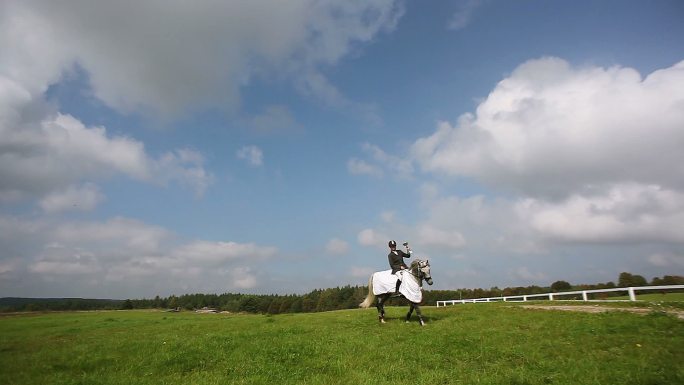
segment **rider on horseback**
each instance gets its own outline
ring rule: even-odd
[[[389,264],[392,270],[392,274],[394,274],[397,278],[396,288],[395,291],[398,295],[402,277],[402,270],[407,269],[407,265],[403,261],[404,258],[410,258],[412,254],[412,250],[408,246],[408,241],[403,244],[406,248],[406,252],[396,249],[396,241],[392,240],[388,242],[388,244],[390,251],[388,255]]]

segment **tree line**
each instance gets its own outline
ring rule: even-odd
[[[365,286],[348,286],[323,289],[317,289],[302,295],[293,294],[287,295],[270,294],[266,295],[230,293],[216,294],[186,294],[178,296],[161,297],[157,296],[152,299],[130,299],[122,300],[66,298],[41,299],[21,298],[0,298],[0,311],[6,312],[27,311],[98,310],[125,309],[160,309],[191,310],[210,308],[219,311],[271,314],[313,312],[317,312],[356,308],[365,297],[369,288]],[[649,284],[643,276],[624,272],[619,275],[618,283],[610,282],[589,285],[585,284],[573,285],[565,281],[557,281],[546,287],[533,285],[525,287],[506,287],[502,289],[495,286],[488,289],[477,288],[473,289],[465,288],[453,290],[424,290],[422,303],[431,305],[440,300],[467,299],[506,296],[526,295],[579,290],[605,289],[618,287],[645,286]],[[684,284],[684,277],[680,276],[665,275],[651,279],[650,285],[673,285]],[[618,293],[600,293],[595,296],[601,298],[624,294]],[[400,299],[390,299],[389,305],[400,305],[405,303]]]

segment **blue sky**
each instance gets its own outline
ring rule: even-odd
[[[387,269],[387,240],[410,241],[417,256],[430,259],[436,288],[547,285],[562,279],[574,284],[615,281],[622,270],[651,277],[684,273],[684,157],[684,6],[678,1],[465,1],[415,2],[385,0],[354,2],[300,0],[185,4],[181,1],[115,2],[2,2],[0,14],[0,296],[59,296],[137,298],[198,292],[303,293],[316,288],[365,284],[371,272]]]

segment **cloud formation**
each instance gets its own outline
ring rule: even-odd
[[[43,288],[68,283],[70,291],[105,296],[110,288],[116,288],[117,293],[123,293],[128,286],[132,291],[127,295],[150,296],[184,292],[189,288],[196,290],[204,288],[215,292],[253,288],[259,273],[254,271],[253,267],[273,257],[277,251],[276,247],[229,241],[213,241],[201,240],[183,241],[174,233],[164,228],[128,218],[119,217],[104,221],[62,221],[46,218],[34,219],[6,216],[0,216],[0,242],[7,251],[0,260],[0,291],[11,295],[10,290],[33,290],[25,287],[27,281],[38,293]],[[70,295],[70,292],[63,292],[55,295]]]
[[[668,242],[684,244],[684,234],[679,230],[684,223],[684,193],[666,189],[656,185],[621,184],[613,186],[605,192],[589,195],[574,195],[561,202],[549,202],[533,199],[526,199],[518,202],[516,209],[537,233],[548,239],[565,242],[593,243],[597,242],[626,243],[653,242]]]
[[[378,234],[411,234],[413,248],[438,263],[446,258],[456,258],[465,270],[475,272],[471,278],[455,272],[454,279],[473,280],[475,276],[487,276],[505,267],[509,274],[499,279],[542,284],[554,277],[552,266],[541,266],[563,255],[585,254],[587,246],[601,258],[640,258],[643,267],[680,267],[684,238],[679,230],[684,227],[684,169],[677,166],[684,163],[684,61],[642,77],[634,69],[619,67],[604,68],[591,66],[576,67],[559,58],[541,58],[524,63],[496,85],[473,113],[463,114],[456,123],[440,122],[433,134],[415,140],[410,150],[410,165],[417,166],[411,177],[433,179],[417,188],[421,195],[419,216],[411,223],[402,223],[391,218],[358,234],[361,245],[379,244]],[[379,174],[396,168],[396,160],[381,155],[388,152],[368,144],[364,149],[370,156],[364,165]],[[487,187],[487,192],[461,196],[450,192],[443,181],[468,180]],[[607,256],[598,252],[602,246],[629,251]],[[528,258],[534,258],[537,264],[533,268]]]
[[[251,78],[263,76],[290,79],[298,89],[331,105],[350,104],[320,72],[320,67],[335,64],[358,44],[370,42],[380,33],[393,30],[403,13],[403,7],[392,0],[376,0],[356,4],[309,0],[196,4],[173,1],[154,1],[143,4],[127,1],[104,4],[81,1],[58,4],[50,1],[26,2],[10,0],[0,4],[0,126],[0,201],[10,201],[53,194],[40,203],[46,211],[56,211],[56,194],[107,175],[122,174],[140,180],[162,184],[174,181],[191,186],[200,197],[214,179],[204,168],[202,154],[188,149],[172,150],[156,158],[146,153],[143,143],[131,138],[108,135],[105,127],[87,127],[76,117],[58,112],[44,100],[48,87],[59,82],[64,75],[78,68],[86,74],[94,96],[119,112],[141,112],[151,115],[174,116],[197,108],[220,107],[232,109],[239,104],[240,88],[248,84]],[[273,105],[249,123],[258,130],[290,129],[298,125],[287,109]],[[262,165],[260,150],[252,148],[243,156],[253,165]],[[101,199],[91,194],[90,207]]]
[[[39,203],[42,209],[48,213],[52,213],[70,210],[89,211],[95,208],[100,202],[104,200],[104,196],[96,185],[90,183],[86,183],[80,186],[72,185],[63,190],[51,192],[42,199]]]
[[[295,132],[303,129],[303,126],[295,119],[290,111],[287,107],[280,105],[272,105],[265,108],[262,113],[252,117],[247,121],[247,125],[256,132],[264,135],[288,132]]]
[[[481,6],[484,0],[460,0],[458,4],[457,11],[454,13],[447,26],[448,29],[453,30],[460,30],[466,28],[470,22],[476,9]]]
[[[347,163],[347,169],[350,174],[355,175],[366,175],[376,177],[384,177],[386,173],[394,177],[405,179],[411,178],[414,170],[411,158],[405,157],[388,153],[379,147],[369,143],[363,143],[361,146],[362,151],[365,153],[368,160],[359,159],[354,157],[349,159]]]
[[[470,177],[500,189],[516,192],[518,197],[509,201],[507,212],[515,213],[515,221],[547,241],[583,243],[668,242],[683,243],[684,238],[675,230],[684,226],[684,169],[673,165],[684,164],[684,154],[681,150],[684,132],[684,62],[654,72],[643,78],[634,70],[627,68],[574,67],[559,58],[544,58],[524,63],[498,84],[473,114],[464,114],[455,126],[442,121],[434,134],[417,140],[412,147],[412,157],[424,172],[450,176]]]
[[[332,238],[334,239],[329,240],[326,246],[326,250],[329,254],[338,255],[346,254],[349,250],[349,245],[346,241],[336,238]]]
[[[251,166],[259,167],[263,165],[263,151],[259,147],[252,145],[244,146],[237,151],[236,154],[237,158],[244,160]]]
[[[87,127],[75,117],[46,110],[40,95],[33,95],[14,82],[14,89],[3,88],[0,103],[7,102],[0,109],[0,201],[14,201],[31,197],[51,196],[43,197],[42,207],[48,211],[56,208],[57,199],[54,194],[64,193],[75,184],[99,180],[116,175],[123,175],[141,181],[163,185],[173,181],[188,185],[200,196],[212,182],[213,176],[203,168],[204,158],[197,152],[186,148],[165,153],[157,158],[150,156],[146,151],[143,143],[129,137],[109,135],[105,127]],[[102,201],[98,194],[92,194],[94,188],[89,184],[91,204]]]
[[[107,127],[90,125],[78,117],[64,112],[46,96],[50,88],[76,73],[89,88],[82,91],[121,115],[136,113],[163,120],[206,109],[236,110],[241,105],[241,91],[253,83],[283,82],[305,95],[330,107],[358,112],[370,120],[376,119],[373,109],[347,99],[324,74],[326,70],[381,34],[392,31],[403,13],[403,5],[395,0],[374,0],[358,3],[311,0],[242,2],[127,1],[97,4],[80,0],[59,4],[49,1],[26,2],[11,0],[0,2],[0,197],[0,204],[37,203],[43,212],[37,217],[0,216],[0,287],[28,295],[50,293],[65,295],[106,295],[112,287],[120,293],[130,288],[135,296],[177,292],[251,289],[268,268],[254,265],[274,255],[274,247],[231,241],[181,240],[169,230],[132,219],[118,217],[102,221],[82,222],[60,219],[66,210],[92,211],[107,198],[99,182],[121,177],[163,186],[172,183],[188,186],[200,197],[213,182],[215,177],[205,168],[205,156],[195,149],[177,148],[152,154],[141,140],[113,133]],[[244,123],[255,131],[267,133],[301,129],[300,125],[286,106],[272,105]],[[253,166],[263,165],[263,151],[255,146],[247,146],[236,154]],[[345,246],[337,242],[331,250],[339,253]]]
[[[377,0],[354,3],[307,0],[247,2],[237,1],[194,3],[179,1],[120,1],[103,4],[86,1],[73,1],[68,3],[7,1],[0,8],[0,47],[4,54],[0,63],[19,83],[35,85],[37,90],[44,91],[46,85],[57,81],[64,71],[77,64],[87,72],[94,95],[109,106],[122,112],[141,111],[173,116],[184,111],[202,107],[236,107],[240,98],[240,88],[248,84],[253,77],[277,75],[292,79],[304,91],[333,105],[345,100],[319,71],[320,67],[334,64],[351,51],[356,44],[369,42],[379,33],[393,30],[404,9],[392,0]]]
[[[672,165],[684,164],[684,153],[680,150],[684,139],[684,62],[656,71],[642,79],[638,72],[629,68],[574,67],[559,58],[544,58],[523,63],[508,77],[501,81],[478,107],[475,114],[463,114],[456,125],[441,121],[435,134],[417,140],[412,147],[412,155],[423,171],[445,175],[473,177],[496,187],[513,190],[526,195],[557,199],[619,183],[631,182],[674,189],[684,189],[684,169]]]

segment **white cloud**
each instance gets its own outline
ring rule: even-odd
[[[149,161],[148,167],[152,173],[151,181],[164,184],[171,182],[176,182],[194,189],[196,196],[201,197],[209,186],[214,182],[214,176],[204,168],[204,164],[205,160],[202,154],[198,151],[187,149],[178,149],[164,154],[158,159]]]
[[[103,270],[96,257],[91,253],[78,248],[72,248],[59,244],[48,244],[44,249],[36,261],[28,266],[29,271],[43,275],[51,276],[58,275],[96,275]]]
[[[349,244],[345,241],[335,238],[329,240],[326,246],[326,251],[330,254],[339,255],[346,254],[349,250]]]
[[[120,1],[103,4],[84,1],[66,3],[10,1],[4,1],[0,13],[0,50],[4,53],[0,67],[24,85],[35,85],[41,91],[76,63],[87,71],[95,96],[119,111],[154,111],[167,115],[202,106],[236,106],[239,100],[240,88],[250,83],[250,78],[274,73],[292,78],[309,92],[332,103],[343,98],[319,71],[318,67],[336,63],[360,43],[367,43],[380,33],[391,31],[403,13],[403,8],[392,0],[378,0],[355,3],[306,0],[244,2],[238,1],[193,3],[160,1],[138,2]]]
[[[253,166],[258,167],[263,165],[263,153],[261,149],[256,146],[251,145],[249,146],[244,146],[237,151],[236,154],[237,158],[245,160],[249,165]]]
[[[250,289],[256,287],[257,283],[257,279],[255,275],[251,273],[251,268],[245,267],[243,268],[236,268],[231,271],[231,275],[233,286],[238,289]]]
[[[367,175],[377,177],[382,177],[383,173],[382,169],[376,166],[370,164],[362,160],[355,158],[351,158],[347,163],[347,168],[349,172],[354,175]]]
[[[404,154],[390,154],[386,152],[379,147],[368,143],[363,143],[362,148],[366,153],[370,154],[375,161],[383,165],[396,175],[403,178],[409,178],[413,172],[413,166],[410,159]]]
[[[499,83],[473,114],[462,114],[456,125],[441,121],[433,135],[419,139],[411,146],[410,157],[424,172],[455,177],[468,177],[509,193],[507,198],[494,198],[478,195],[468,197],[442,196],[436,183],[423,184],[420,188],[423,217],[414,224],[387,223],[362,235],[367,244],[372,241],[374,232],[411,234],[416,237],[414,248],[424,248],[433,255],[444,255],[454,248],[466,248],[469,255],[488,254],[546,255],[558,245],[614,244],[684,244],[684,237],[679,230],[684,227],[684,168],[672,166],[684,163],[684,153],[680,148],[684,138],[684,62],[652,73],[642,79],[635,70],[627,68],[572,67],[560,58],[543,58],[525,63]],[[391,163],[390,155],[371,144],[363,147],[378,164]],[[665,261],[654,256],[655,263]]]
[[[0,258],[0,290],[16,290],[18,278],[26,285],[36,288],[48,288],[68,284],[76,291],[114,296],[137,295],[152,295],[191,290],[215,291],[255,288],[264,261],[273,258],[277,251],[276,247],[230,241],[217,241],[197,240],[183,242],[173,233],[166,229],[127,218],[114,218],[104,222],[92,221],[64,221],[50,217],[34,219],[0,216],[0,243],[5,251]]]
[[[89,211],[93,209],[104,200],[104,196],[96,185],[88,183],[78,186],[72,185],[63,190],[51,192],[42,199],[39,204],[44,211],[50,213],[72,210]]]
[[[55,204],[56,194],[74,193],[72,185],[79,184],[92,187],[79,191],[95,199],[91,203],[96,204],[99,198],[88,180],[101,179],[119,174],[150,183],[164,184],[174,181],[191,186],[200,196],[214,178],[204,169],[201,154],[185,149],[167,153],[156,159],[150,156],[145,150],[143,143],[129,137],[109,135],[105,127],[87,127],[75,117],[54,112],[45,105],[41,95],[32,94],[29,90],[0,75],[0,154],[0,200],[11,201],[47,195],[42,203],[46,210],[50,210],[50,203]]]
[[[442,280],[449,278],[449,287],[467,281],[473,287],[482,286],[484,281],[500,285],[520,285],[548,283],[551,277],[559,276],[575,267],[604,263],[613,264],[627,261],[642,274],[662,275],[664,267],[670,271],[683,267],[680,258],[684,240],[679,231],[684,225],[684,195],[655,186],[645,186],[634,184],[617,186],[606,193],[602,192],[590,196],[576,195],[557,201],[521,197],[495,198],[483,196],[461,197],[443,194],[431,183],[419,206],[421,215],[412,224],[399,220],[388,222],[380,221],[376,227],[359,232],[359,243],[366,245],[384,246],[386,242],[376,234],[407,234],[416,256],[428,256],[435,266],[442,266],[434,274]],[[479,271],[479,279],[462,275],[465,270]],[[616,277],[599,278],[599,280],[610,280]]]
[[[684,237],[679,229],[684,228],[684,169],[675,165],[684,164],[684,153],[680,148],[684,135],[684,62],[652,73],[643,78],[632,68],[573,67],[561,59],[545,58],[526,62],[498,84],[473,114],[463,114],[455,124],[441,121],[433,134],[416,140],[410,150],[410,159],[422,172],[439,177],[419,187],[421,216],[412,223],[391,220],[361,232],[358,240],[372,245],[378,233],[409,234],[415,251],[432,255],[438,265],[456,249],[463,251],[458,272],[443,272],[456,280],[467,278],[460,272],[470,269],[482,278],[507,269],[509,277],[499,276],[500,280],[512,279],[516,282],[538,282],[559,275],[563,260],[573,266],[583,258],[601,258],[615,263],[621,259],[654,274],[662,274],[662,268],[680,268]],[[442,195],[440,181],[445,178],[473,179],[469,186],[487,186],[487,194],[467,196]],[[369,155],[369,166],[388,171],[386,152],[368,144],[364,149]]]
[[[287,107],[279,105],[272,105],[265,108],[263,112],[249,119],[248,124],[252,129],[259,133],[266,134],[270,134],[295,131],[298,131],[302,129],[302,125],[295,119],[290,111]]]
[[[473,16],[474,11],[483,4],[483,0],[459,0],[458,10],[454,14],[448,24],[447,28],[453,30],[459,30],[465,28],[470,22]]]
[[[369,143],[363,143],[361,147],[363,151],[371,159],[367,161],[356,158],[351,158],[347,164],[348,171],[352,174],[359,175],[368,175],[377,177],[381,177],[386,174],[405,179],[411,178],[413,173],[413,165],[410,158],[401,154],[394,155],[386,152],[379,147]]]
[[[407,232],[417,235],[416,246],[441,247],[445,252],[448,248],[473,247],[479,250],[495,250],[522,255],[539,255],[548,254],[552,244],[613,244],[659,243],[684,244],[684,235],[678,230],[684,227],[684,193],[679,192],[652,185],[620,184],[594,194],[575,194],[558,202],[535,198],[515,197],[508,199],[495,199],[476,196],[467,198],[433,195],[421,202],[425,216]],[[382,228],[383,231],[397,231]]]
[[[219,264],[232,260],[239,259],[249,260],[256,259],[263,259],[271,257],[276,253],[277,249],[273,247],[263,247],[252,243],[242,244],[234,242],[220,242],[196,241],[177,249],[173,253],[174,257],[191,262]]]
[[[679,145],[684,139],[684,62],[652,73],[642,79],[634,69],[618,67],[607,68],[591,67],[575,68],[558,58],[544,58],[524,63],[498,85],[478,107],[475,115],[463,114],[455,126],[442,121],[433,135],[417,140],[412,147],[412,156],[424,171],[455,176],[473,177],[497,187],[507,188],[526,194],[556,199],[617,183],[632,182],[678,189],[684,188],[684,168],[671,166],[684,163],[684,154]]]
[[[396,218],[396,212],[394,211],[385,211],[380,214],[380,216],[381,220],[386,223],[391,223],[395,222]]]
[[[429,246],[435,250],[437,254],[452,253],[456,250],[467,247],[482,251],[487,250],[504,250],[508,253],[523,249],[523,246],[539,238],[520,218],[519,214],[515,210],[514,201],[487,198],[481,195],[477,195],[465,198],[449,195],[443,196],[434,185],[429,185],[429,193],[423,194],[420,204],[424,216],[412,227],[411,233],[421,235],[416,242],[415,248]],[[498,239],[505,239],[505,242],[493,242]]]
[[[76,221],[60,222],[47,220],[31,222],[36,226],[35,232],[37,236],[45,237],[48,243],[53,244],[68,245],[93,252],[97,251],[106,254],[107,258],[127,258],[131,256],[140,256],[153,255],[162,251],[162,246],[173,240],[173,235],[167,230],[161,227],[150,225],[134,219],[119,217],[115,217],[103,222],[86,222]]]
[[[427,223],[417,226],[416,230],[417,242],[422,245],[444,247],[453,249],[457,249],[465,246],[466,242],[465,237],[460,232],[452,230],[448,231],[437,228]]]
[[[127,1],[104,4],[85,2],[58,4],[51,2],[30,3],[10,0],[0,4],[0,115],[0,200],[5,202],[44,197],[43,206],[55,201],[55,195],[77,185],[118,174],[163,185],[173,181],[190,186],[199,197],[213,181],[213,176],[205,170],[201,153],[186,149],[173,150],[156,157],[147,153],[142,143],[132,138],[108,134],[105,127],[88,127],[75,117],[55,111],[55,107],[45,103],[45,93],[49,86],[58,83],[64,75],[82,70],[89,80],[93,95],[111,107],[123,112],[141,111],[147,114],[171,116],[198,108],[211,107],[233,108],[239,104],[240,89],[256,76],[287,79],[313,96],[330,104],[351,105],[322,74],[319,67],[333,65],[357,46],[372,41],[378,34],[393,30],[404,9],[392,0],[378,0],[356,4],[307,0],[259,2],[226,2],[218,4],[187,4],[179,2],[154,1],[142,4]],[[271,106],[250,122],[253,127],[263,130],[297,126],[289,111],[281,106]],[[253,150],[247,159],[254,164],[261,164],[261,156]]]
[[[386,247],[387,242],[391,239],[387,236],[372,229],[365,229],[360,231],[357,237],[359,244],[366,246]]]
[[[516,209],[532,228],[544,237],[559,241],[570,242],[591,243],[600,242],[604,243],[667,242],[684,243],[684,235],[680,230],[684,225],[684,193],[668,190],[656,185],[645,186],[636,184],[615,185],[606,192],[601,192],[594,195],[574,195],[561,202],[549,202],[533,199],[520,200],[517,204]]]

